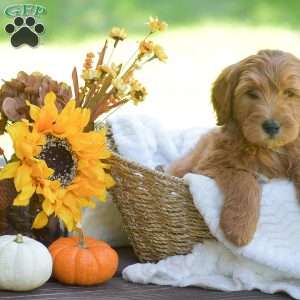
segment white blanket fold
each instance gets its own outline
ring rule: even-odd
[[[294,185],[286,180],[274,180],[268,183],[262,183],[262,196],[259,222],[256,233],[250,244],[239,249],[226,240],[219,226],[219,217],[224,197],[213,180],[204,176],[192,174],[186,174],[185,179],[193,196],[195,206],[203,216],[212,234],[216,237],[218,241],[207,241],[202,244],[196,244],[191,254],[170,257],[155,264],[137,264],[127,267],[123,272],[124,279],[140,283],[150,283],[182,287],[187,286],[196,286],[217,289],[225,291],[234,291],[258,289],[267,293],[274,293],[280,291],[284,291],[296,299],[300,299],[300,206],[297,200]],[[121,153],[129,158],[152,168],[159,164],[168,164],[193,146],[201,133],[205,131],[200,129],[173,131],[167,131],[159,123],[144,117],[130,116],[118,116],[111,121],[115,139]]]

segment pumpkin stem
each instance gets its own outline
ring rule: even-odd
[[[13,240],[17,243],[23,243],[24,242],[22,234],[17,234],[15,240]]]
[[[79,246],[82,248],[87,248],[85,241],[85,236],[82,229],[80,225],[76,227],[76,231],[78,232],[79,236]]]

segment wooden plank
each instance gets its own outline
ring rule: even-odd
[[[229,293],[216,291],[206,290],[199,288],[175,288],[167,286],[143,285],[134,284],[126,282],[120,278],[117,277],[104,284],[93,287],[83,287],[67,286],[54,282],[49,282],[42,287],[34,291],[25,293],[1,292],[0,299],[19,300],[33,300],[37,299],[54,300],[58,299],[71,300],[87,300],[91,299],[112,300],[128,299],[137,300],[157,299],[162,300],[174,300],[187,299],[191,300],[195,299],[216,300],[222,299],[223,300],[278,300],[291,299],[284,294],[266,295],[256,291],[250,292],[241,292]]]
[[[263,294],[257,291],[229,293],[216,291],[207,290],[199,288],[175,288],[168,286],[144,285],[135,284],[124,281],[121,277],[121,270],[126,266],[138,262],[131,249],[127,248],[119,248],[118,252],[120,256],[120,266],[116,276],[108,282],[97,286],[89,287],[65,286],[53,280],[50,281],[40,288],[30,292],[19,292],[19,293],[4,291],[0,291],[0,299],[19,300],[36,300],[38,299],[53,300],[61,299],[66,300],[91,300],[95,299],[108,300],[130,300],[153,300],[151,299],[168,300],[194,299],[217,300],[221,299],[224,300],[282,300],[291,298],[284,294],[269,295]]]

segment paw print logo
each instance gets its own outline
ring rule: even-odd
[[[39,35],[44,32],[45,29],[43,24],[39,23],[36,24],[36,20],[31,16],[24,18],[20,16],[16,16],[12,25],[12,23],[7,24],[5,28],[5,31],[10,34],[11,34],[11,43],[13,47],[18,47],[24,44],[26,44],[32,47],[36,47],[38,45],[39,41]]]

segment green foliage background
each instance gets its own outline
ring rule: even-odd
[[[234,24],[241,25],[286,27],[291,29],[298,30],[300,26],[300,0],[148,0],[40,0],[24,1],[0,0],[0,7],[2,11],[9,5],[19,3],[28,3],[44,5],[48,11],[47,15],[42,17],[40,21],[45,24],[47,31],[44,38],[49,41],[58,43],[62,42],[80,42],[93,37],[106,34],[111,26],[120,26],[125,27],[132,32],[136,34],[142,33],[143,26],[149,15],[158,16],[168,22],[171,30],[181,27],[200,25],[206,23]],[[13,19],[11,19],[2,14],[0,21],[1,28]],[[7,36],[3,29],[1,29],[0,40],[8,37]]]

